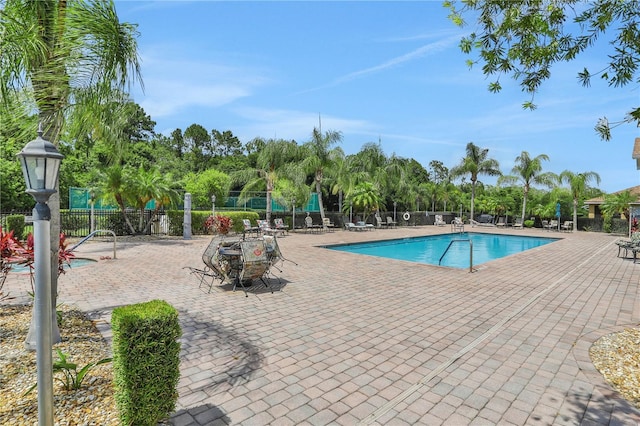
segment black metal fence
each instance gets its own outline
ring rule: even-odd
[[[121,211],[117,210],[94,210],[93,215],[89,209],[61,210],[60,217],[61,232],[70,237],[83,237],[89,235],[92,230],[104,229],[113,231],[118,235],[129,235],[131,231],[125,221]],[[169,225],[167,215],[160,213],[149,223],[153,215],[153,210],[144,210],[141,221],[141,212],[132,210],[126,213],[129,222],[133,227],[136,234],[157,235],[164,235],[168,233]],[[0,212],[0,223],[3,229],[7,229],[6,218],[11,215],[24,215],[26,220],[24,235],[32,231],[32,226],[29,220],[33,212]]]

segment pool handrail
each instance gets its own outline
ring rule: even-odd
[[[108,230],[95,230],[85,237],[72,247],[69,251],[72,252],[78,247],[82,244],[87,241],[91,238],[98,233],[109,233],[113,235],[113,259],[116,259],[116,235],[114,231]]]
[[[442,260],[454,242],[469,242],[470,250],[470,261],[469,272],[472,273],[473,271],[473,244],[471,240],[472,239],[454,239],[449,242],[449,244],[443,253],[439,260],[438,266],[439,265],[440,266]]]

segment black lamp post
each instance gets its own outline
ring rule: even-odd
[[[20,161],[28,192],[37,202],[32,212],[34,228],[34,252],[35,294],[34,317],[35,322],[38,400],[38,425],[53,425],[53,389],[52,336],[55,313],[52,306],[51,278],[50,210],[47,203],[51,195],[55,193],[60,164],[64,156],[60,154],[54,145],[42,138],[42,131],[39,127],[37,138],[27,144],[17,156]]]

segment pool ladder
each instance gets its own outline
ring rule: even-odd
[[[116,233],[110,230],[95,230],[85,237],[72,247],[69,251],[73,251],[82,244],[87,241],[91,238],[98,233],[109,233],[113,235],[113,259],[116,259]]]
[[[444,257],[452,245],[456,242],[468,242],[469,244],[470,252],[470,261],[469,272],[472,273],[473,271],[473,244],[471,240],[469,239],[452,239],[449,244],[443,253],[439,260],[439,265],[441,265],[441,262]]]

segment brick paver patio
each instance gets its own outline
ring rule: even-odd
[[[562,238],[557,242],[479,266],[475,272],[363,256],[323,249],[320,244],[407,237],[449,232],[449,227],[432,226],[357,232],[338,231],[324,234],[292,234],[278,240],[284,255],[298,264],[284,263],[280,285],[273,279],[274,294],[260,285],[253,285],[248,298],[227,286],[214,286],[210,294],[198,287],[198,280],[182,267],[202,267],[201,254],[210,238],[164,239],[152,242],[118,242],[117,259],[101,260],[96,265],[74,268],[60,279],[60,301],[88,312],[108,339],[110,314],[113,307],[155,299],[165,299],[179,310],[183,333],[178,408],[171,420],[174,425],[367,425],[565,424],[634,425],[640,423],[640,411],[612,391],[592,365],[587,354],[591,343],[601,336],[640,323],[640,263],[618,258],[613,236],[585,232],[569,233],[467,227],[467,231],[553,236]],[[78,248],[78,257],[112,256],[112,243],[90,242]],[[27,287],[17,277],[6,282],[14,296]]]

